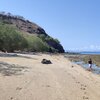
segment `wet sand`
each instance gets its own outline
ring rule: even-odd
[[[23,54],[19,57],[0,57],[0,100],[100,100],[100,76],[92,73],[91,72],[84,69],[80,66],[72,63],[62,55],[53,55],[43,54],[39,54],[31,55]],[[41,64],[41,60],[44,58],[48,59],[52,61],[52,64]]]

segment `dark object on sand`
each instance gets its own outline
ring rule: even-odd
[[[51,61],[46,59],[42,59],[41,63],[44,64],[52,64],[52,62]]]
[[[73,68],[75,66],[70,66]]]

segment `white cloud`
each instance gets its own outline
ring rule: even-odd
[[[95,50],[100,50],[100,45],[92,45],[91,44],[90,49]]]
[[[85,48],[89,49],[87,50],[92,50],[96,51],[100,50],[100,45],[91,45]]]
[[[70,50],[75,51],[100,51],[100,45],[88,45],[90,46],[85,46],[83,47],[70,49]]]
[[[90,44],[89,49],[95,49],[95,45],[91,45]]]

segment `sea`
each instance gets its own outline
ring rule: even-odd
[[[99,74],[100,76],[100,67],[96,66],[96,64],[93,64],[92,67],[92,72],[96,74]],[[100,55],[100,52],[79,52],[79,54],[94,55]],[[86,64],[82,61],[78,61],[80,62],[73,62],[80,65],[84,68],[87,69],[89,69],[89,68],[88,64]]]
[[[96,66],[96,64],[93,64],[92,66],[92,70],[91,71],[96,74],[99,74],[100,76],[100,67]],[[77,62],[72,62],[79,65],[80,65],[87,70],[89,69],[89,65],[83,62],[84,61],[79,61]]]
[[[86,55],[90,54],[95,55],[100,55],[100,52],[93,52],[89,51],[91,52],[87,51],[85,52],[78,52],[81,54],[88,54]]]
[[[83,54],[88,55],[100,55],[100,51],[83,51],[79,52],[75,51],[77,52],[73,51],[75,52],[69,52],[69,54],[77,54],[75,55],[80,54],[85,55]],[[96,74],[99,74],[100,76],[100,67],[95,64],[92,65],[92,70],[91,71]],[[87,70],[89,70],[89,68],[88,64],[84,63],[86,62],[80,61],[76,61],[72,63],[74,63],[80,65]]]

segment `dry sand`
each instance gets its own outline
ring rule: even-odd
[[[98,75],[96,75],[82,68],[81,66],[73,64],[68,60],[61,55],[53,55],[41,54],[38,54],[34,55],[23,55],[26,57],[0,57],[0,100],[100,100],[100,76]],[[41,60],[44,58],[51,60],[53,64],[47,64],[49,65],[41,64]]]

